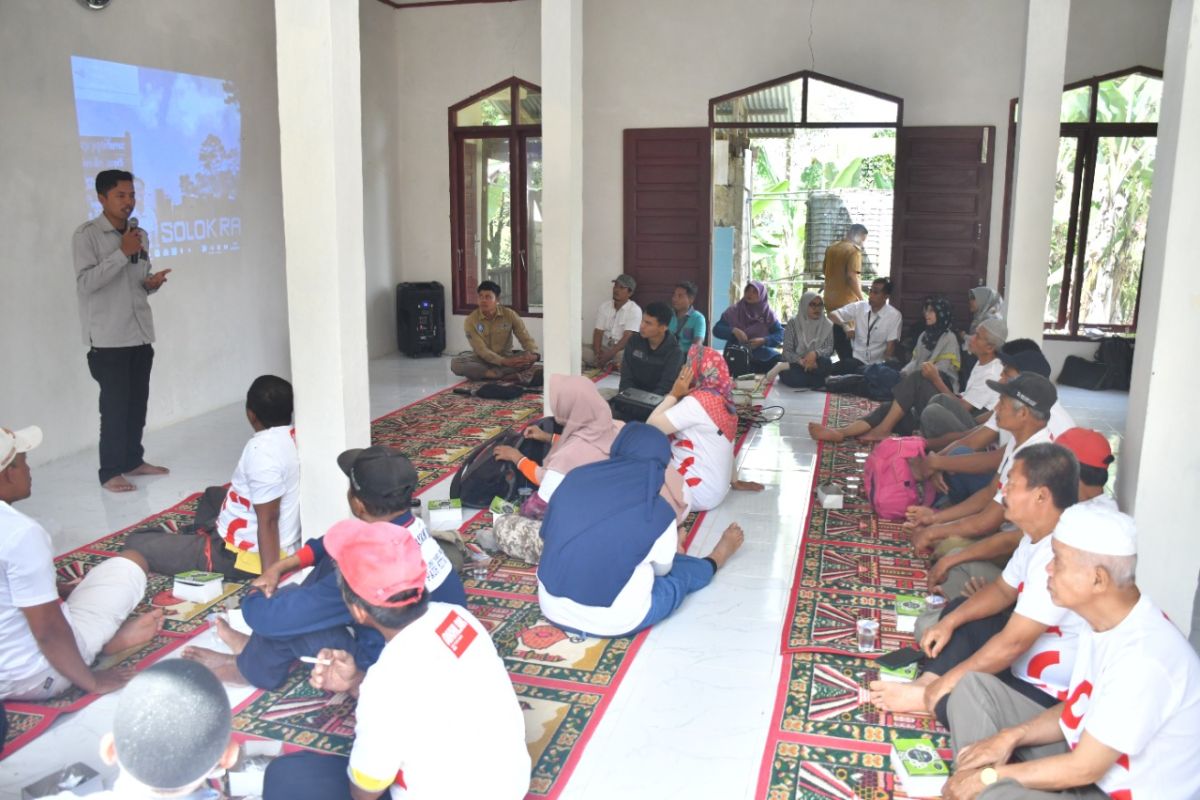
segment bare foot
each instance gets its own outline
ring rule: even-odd
[[[810,422],[808,427],[811,438],[817,441],[839,443],[844,441],[845,436],[838,430],[821,425],[815,422]]]
[[[901,683],[876,680],[869,683],[870,697],[871,703],[881,710],[897,713],[925,713],[925,684],[915,682],[909,683]]]
[[[137,487],[121,475],[117,475],[102,484],[102,488],[115,493],[122,493],[135,491]]]
[[[238,669],[235,655],[222,653],[210,649],[194,646],[189,646],[182,652],[182,657],[202,664],[210,669],[223,683],[237,685],[247,685],[248,682]]]
[[[736,491],[747,491],[760,492],[766,488],[762,483],[751,481],[747,481],[736,479],[731,482],[731,488]]]
[[[138,476],[151,475],[162,475],[169,474],[169,468],[158,466],[144,462],[139,466],[125,474]]]
[[[163,619],[163,610],[156,609],[127,620],[120,626],[115,634],[102,649],[103,654],[115,654],[149,642],[161,630]]]
[[[876,427],[858,437],[861,442],[877,442],[882,441],[891,435],[891,431],[885,431],[878,427]]]
[[[715,563],[718,569],[722,567],[744,542],[744,534],[742,528],[736,523],[732,523],[725,529],[718,543],[711,552],[709,556]]]
[[[242,633],[236,630],[223,618],[217,617],[215,624],[217,634],[222,641],[229,647],[234,655],[240,654],[247,644],[251,636]]]

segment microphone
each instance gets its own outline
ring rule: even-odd
[[[138,219],[135,217],[129,217],[127,225],[127,230],[136,230],[138,226]],[[138,263],[140,255],[140,248],[139,251],[134,253],[130,258],[131,262],[135,264]]]

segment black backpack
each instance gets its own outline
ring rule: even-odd
[[[549,450],[551,444],[525,438],[520,430],[509,428],[477,447],[468,455],[452,480],[449,495],[451,499],[460,499],[464,507],[475,508],[488,508],[495,497],[499,497],[506,501],[516,501],[520,489],[526,487],[533,488],[533,484],[516,469],[516,465],[506,461],[497,461],[494,456],[495,448],[500,445],[515,447],[528,457],[541,464]],[[548,417],[536,422],[537,426],[551,433],[555,433],[554,418]]]
[[[735,380],[741,376],[752,373],[752,362],[750,349],[744,345],[736,342],[729,342],[725,347],[723,354],[730,376]]]

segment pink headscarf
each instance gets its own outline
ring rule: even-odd
[[[552,447],[543,464],[544,468],[565,474],[576,467],[607,459],[612,443],[623,424],[613,420],[610,407],[600,395],[592,381],[584,376],[555,375],[550,376],[550,404],[556,421],[565,427],[559,439]]]
[[[693,372],[693,386],[690,395],[698,401],[724,436],[731,441],[735,438],[737,423],[736,409],[732,397],[732,381],[724,358],[715,350],[696,342],[689,351],[688,360]]]

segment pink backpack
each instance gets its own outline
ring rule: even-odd
[[[892,520],[904,520],[909,505],[928,505],[933,502],[936,492],[931,483],[917,480],[912,474],[907,459],[925,454],[925,440],[918,436],[905,437],[891,437],[877,444],[865,463],[864,480],[866,495],[877,515],[882,518]]]

